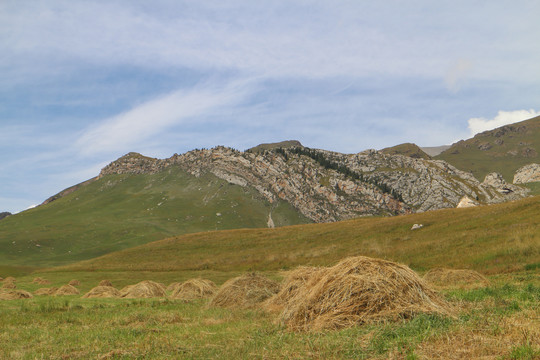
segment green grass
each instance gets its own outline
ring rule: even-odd
[[[166,299],[83,299],[77,296],[51,297],[38,297],[22,300],[0,301],[0,359],[94,359],[98,358],[135,359],[232,359],[279,359],[284,358],[307,359],[385,359],[390,358],[417,359],[451,359],[457,350],[465,354],[460,358],[476,358],[480,355],[509,359],[535,359],[540,353],[540,344],[535,336],[539,331],[534,322],[540,311],[538,304],[540,284],[538,276],[525,280],[527,273],[492,277],[492,286],[482,289],[449,289],[442,292],[457,309],[456,318],[427,315],[419,315],[409,320],[368,324],[335,331],[313,332],[291,332],[278,322],[278,315],[259,310],[226,309],[209,307],[206,300],[188,302]],[[28,283],[21,279],[20,287],[27,287]],[[98,281],[99,277],[95,273],[93,278],[87,280]]]
[[[272,210],[272,217],[276,226],[310,222],[286,202],[269,203],[254,190],[230,184],[210,174],[196,178],[176,168],[172,167],[160,173],[149,175],[111,175],[81,187],[77,191],[50,203],[7,218],[0,222],[0,263],[4,265],[15,265],[48,266],[70,263],[175,235],[203,231],[267,226],[268,215]]]

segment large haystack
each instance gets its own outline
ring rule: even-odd
[[[201,298],[205,298],[213,296],[217,292],[217,287],[213,281],[205,279],[198,278],[194,279],[188,280],[181,284],[176,286],[172,291],[171,298],[175,299],[188,300],[192,300]]]
[[[82,298],[111,298],[120,297],[120,291],[115,288],[111,286],[97,286],[90,290],[89,292],[82,296]]]
[[[68,284],[60,287],[54,294],[56,296],[72,295],[76,295],[80,294],[79,290],[74,287],[74,286]]]
[[[281,311],[288,305],[289,301],[295,297],[304,285],[311,277],[316,276],[320,272],[326,270],[324,268],[301,266],[293,270],[288,271],[284,280],[282,283],[280,291],[269,299],[265,301],[264,306],[268,311]]]
[[[449,305],[414,272],[406,266],[388,261],[359,256],[348,258],[329,268],[314,273],[298,290],[295,296],[291,298],[282,313],[281,318],[289,328],[297,330],[309,330],[336,329],[363,323],[382,320],[409,317],[417,313],[430,313],[449,314]]]
[[[211,301],[210,305],[224,307],[252,308],[258,305],[277,293],[281,287],[278,283],[256,273],[252,273],[231,279],[224,283]]]
[[[481,274],[473,270],[463,269],[453,269],[437,268],[429,271],[424,275],[423,279],[429,283],[438,287],[481,287],[489,285],[489,280]]]
[[[153,281],[146,280],[134,285],[122,289],[121,293],[121,297],[126,298],[143,298],[162,297],[166,296],[164,286]]]
[[[67,284],[73,286],[78,286],[80,285],[80,281],[75,279],[72,280]]]
[[[48,288],[40,288],[35,291],[34,290],[34,295],[38,296],[41,295],[48,295],[46,296],[54,295],[58,289],[57,287],[52,287]]]
[[[33,298],[32,294],[28,292],[23,290],[6,289],[4,290],[0,290],[0,300],[11,300],[20,299]]]
[[[111,281],[109,280],[101,280],[99,284],[97,285],[100,286],[106,286],[111,287],[113,286]]]

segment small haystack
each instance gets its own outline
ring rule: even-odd
[[[256,273],[252,273],[237,277],[229,280],[224,283],[212,299],[209,305],[224,307],[229,307],[250,308],[255,307],[277,293],[281,287],[278,283]]]
[[[16,282],[16,279],[13,277],[9,276],[3,280],[4,284],[6,282]]]
[[[481,274],[473,270],[463,269],[454,269],[436,268],[429,271],[424,275],[423,279],[433,285],[440,287],[483,287],[489,285],[489,280]]]
[[[311,267],[305,266],[301,266],[293,270],[288,271],[284,280],[282,283],[280,291],[269,299],[265,301],[264,306],[268,311],[281,311],[288,305],[290,300],[294,298],[309,279],[315,276],[320,272],[325,270],[325,268]]]
[[[76,295],[80,294],[79,290],[73,286],[69,284],[68,284],[60,287],[54,294],[56,296],[72,295]]]
[[[345,259],[334,266],[320,271],[314,272],[297,291],[293,298],[289,299],[287,304],[281,315],[281,319],[290,329],[299,330],[309,330],[336,329],[373,321],[409,317],[417,313],[428,313],[449,314],[449,305],[414,272],[407,266],[388,261],[359,256]]]
[[[2,288],[5,289],[16,289],[17,287],[16,283],[13,281],[7,281],[5,279],[2,285]]]
[[[4,280],[1,276],[0,278],[0,282],[2,282]]]
[[[33,298],[32,294],[26,291],[22,290],[17,290],[10,289],[6,290],[0,290],[0,300],[11,300],[22,299]]]
[[[39,277],[35,278],[34,278],[32,282],[36,284],[43,285],[47,285],[52,283],[49,280]]]
[[[146,280],[134,285],[130,285],[121,290],[121,297],[126,298],[143,298],[162,297],[166,296],[164,286],[153,281]]]
[[[194,279],[188,280],[174,288],[170,297],[174,299],[191,300],[210,297],[214,295],[217,291],[217,287],[213,281],[204,279],[198,278]]]
[[[38,296],[43,295],[50,296],[55,294],[58,289],[57,287],[51,287],[49,288],[40,288],[35,291],[34,290],[34,295]]]
[[[67,284],[73,286],[78,286],[80,285],[80,281],[75,279],[72,280]]]
[[[101,280],[98,286],[104,286],[111,287],[113,286],[111,281],[109,280]]]
[[[89,291],[89,292],[82,296],[82,298],[111,298],[120,297],[120,291],[115,288],[111,286],[97,286]]]

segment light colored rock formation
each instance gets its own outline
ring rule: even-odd
[[[532,163],[533,164],[526,165],[517,170],[514,177],[513,182],[515,184],[520,184],[534,182],[540,182],[540,164]]]
[[[495,188],[500,194],[504,195],[505,199],[514,200],[523,197],[527,194],[529,190],[506,182],[501,174],[494,172],[486,175],[486,176],[482,184],[487,187],[488,186]],[[498,200],[493,202],[499,202]]]
[[[467,196],[464,196],[460,201],[456,207],[459,208],[466,208],[471,207],[478,206],[478,203]]]

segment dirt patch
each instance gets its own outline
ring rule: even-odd
[[[207,298],[212,296],[217,292],[217,287],[213,281],[205,279],[197,278],[188,280],[178,285],[172,289],[172,293],[170,297],[174,299],[191,300],[203,298]]]
[[[210,305],[222,307],[254,308],[278,292],[281,286],[278,283],[256,273],[252,273],[231,279],[224,283],[212,299]]]
[[[82,298],[113,298],[120,297],[120,291],[115,288],[111,286],[97,286],[90,290],[89,292],[82,296]]]
[[[299,288],[294,296],[289,300],[281,315],[281,320],[292,330],[311,330],[336,329],[364,323],[385,320],[394,320],[410,317],[418,313],[435,313],[447,315],[451,313],[451,307],[414,272],[406,266],[389,261],[360,256],[348,258],[329,268],[315,272]]]
[[[142,298],[165,297],[166,295],[163,285],[150,280],[146,280],[134,285],[129,285],[124,288],[120,291],[121,297],[126,298]]]

